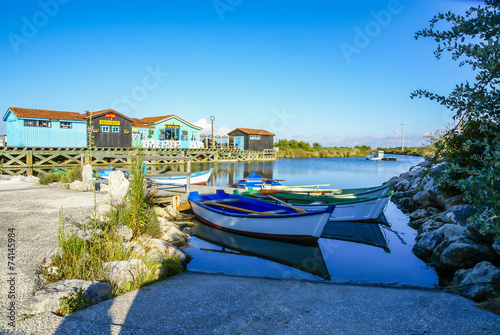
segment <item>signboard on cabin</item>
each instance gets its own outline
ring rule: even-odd
[[[120,121],[108,120],[100,120],[100,124],[105,125],[111,125],[115,126],[120,125]]]

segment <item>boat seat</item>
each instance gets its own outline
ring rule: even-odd
[[[310,205],[320,205],[326,203],[323,201],[317,201],[310,203]]]
[[[209,202],[218,203],[223,203],[227,204],[234,203],[238,203],[242,202],[242,201],[238,199],[228,198],[223,198],[221,199],[217,199],[209,200]]]

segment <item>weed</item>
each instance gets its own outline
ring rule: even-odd
[[[59,299],[60,303],[60,309],[58,314],[63,315],[67,315],[92,305],[96,303],[94,299],[88,296],[83,294],[83,290],[80,286],[76,293],[72,294],[68,297],[63,297]]]

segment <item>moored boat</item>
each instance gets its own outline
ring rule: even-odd
[[[276,186],[280,185],[279,181],[283,181],[284,180],[272,179],[268,179],[263,177],[259,175],[253,171],[252,173],[243,179],[239,180],[237,180],[235,184],[238,189],[249,189],[247,188],[259,189],[263,187],[264,186]]]
[[[252,190],[248,192],[241,193],[236,190],[235,193],[241,196],[254,198],[268,202],[273,203],[279,200],[284,202],[294,207],[306,210],[318,210],[323,209],[331,205],[335,205],[335,208],[328,221],[376,221],[385,209],[392,194],[392,191],[383,196],[367,197],[335,197],[316,195],[293,193],[275,193],[271,195]]]
[[[187,176],[156,176],[151,178],[148,178],[148,180],[157,184],[174,185],[187,185]],[[191,173],[190,178],[190,185],[206,185],[212,173],[213,169],[211,168],[210,170],[193,173]]]
[[[378,186],[362,188],[338,189],[329,189],[306,187],[308,188],[293,186],[284,186],[286,185],[271,186],[263,185],[261,193],[265,194],[284,193],[296,193],[327,196],[337,198],[350,198],[355,197],[357,198],[382,196],[386,195],[390,190],[392,184],[388,183],[388,184]]]
[[[222,190],[218,190],[215,194],[205,194],[201,195],[197,192],[190,192],[188,199],[195,216],[201,221],[216,228],[238,234],[263,238],[296,241],[316,241],[320,236],[335,206],[330,205],[318,210],[310,211],[296,210],[286,206],[226,193]]]

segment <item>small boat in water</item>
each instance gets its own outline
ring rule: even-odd
[[[327,189],[316,187],[315,188],[311,187],[289,186],[282,185],[274,186],[263,185],[260,193],[264,194],[287,193],[292,193],[316,195],[320,195],[337,198],[357,198],[370,197],[385,196],[390,190],[392,183],[378,186],[362,188],[340,189]]]
[[[282,185],[278,182],[284,180],[272,179],[268,179],[263,177],[259,175],[253,171],[252,173],[245,178],[237,181],[235,184],[238,189],[249,189],[247,188],[259,189],[265,185],[266,186],[275,186]]]
[[[375,154],[368,154],[366,157],[367,160],[378,161],[395,161],[398,159],[394,156],[385,156],[385,155],[384,151],[380,150],[377,150]]]
[[[201,195],[197,192],[191,192],[188,197],[192,209],[195,215],[201,222],[232,233],[263,238],[294,241],[316,241],[320,236],[335,206],[329,205],[319,210],[309,211],[302,210],[279,204],[268,203],[263,201],[226,193],[222,190],[218,190],[215,194],[205,194]]]
[[[241,196],[262,200],[270,203],[274,203],[278,201],[284,202],[294,207],[306,210],[320,210],[326,208],[331,205],[336,205],[328,221],[374,221],[378,219],[386,208],[392,193],[392,191],[382,196],[368,197],[359,197],[354,196],[348,197],[332,197],[328,196],[293,193],[275,193],[271,195],[267,194],[262,194],[263,190],[257,191],[252,190],[242,193],[235,189],[234,194]]]
[[[174,185],[187,185],[187,176],[185,175],[183,176],[157,176],[147,179],[150,181],[157,184]],[[211,168],[210,170],[193,173],[191,173],[190,178],[190,185],[206,185],[211,175],[213,168]]]

